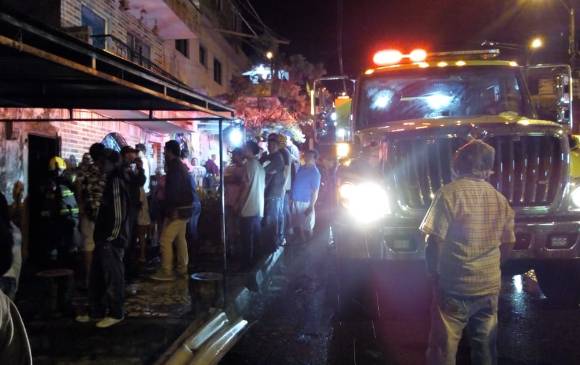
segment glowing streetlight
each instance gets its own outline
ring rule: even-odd
[[[573,2],[568,2],[565,0],[559,0],[559,2],[562,6],[568,13],[568,21],[569,25],[568,26],[569,30],[568,39],[568,51],[570,58],[570,64],[573,70],[575,67],[575,62],[577,53],[576,42],[575,17],[575,8],[572,6]]]
[[[274,56],[273,52],[272,51],[268,51],[266,54],[266,58],[269,60],[272,60]]]
[[[535,37],[537,38],[532,39],[529,45],[529,48],[533,50],[536,50],[543,47],[544,45],[543,39],[539,37]]]

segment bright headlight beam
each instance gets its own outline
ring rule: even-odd
[[[380,185],[372,182],[365,182],[357,185],[350,183],[346,183],[340,186],[339,190],[339,194],[343,205],[354,219],[360,223],[365,224],[374,222],[386,216],[389,211],[389,201],[387,193]]]
[[[571,191],[570,195],[571,201],[573,205],[577,208],[580,208],[580,187],[576,187]]]

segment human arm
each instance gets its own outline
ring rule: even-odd
[[[437,281],[438,277],[438,267],[440,252],[442,245],[442,240],[434,235],[426,235],[426,246],[425,251],[426,267],[428,275],[432,280]]]
[[[308,216],[314,209],[316,203],[318,199],[321,181],[321,175],[317,169],[316,172],[312,178],[311,181],[311,192],[312,190],[309,206],[305,212]]]
[[[506,222],[503,229],[500,248],[501,258],[501,262],[502,264],[510,258],[513,247],[516,241],[515,233],[514,229],[515,225],[515,214],[512,208],[508,206],[507,209],[508,209]]]
[[[114,178],[112,182],[112,192],[113,222],[112,229],[108,238],[107,237],[107,241],[114,241],[118,239],[123,227],[123,218],[125,214],[126,210],[125,201],[122,197],[122,193],[119,178]]]
[[[440,253],[444,243],[451,220],[451,211],[446,201],[439,191],[433,201],[419,229],[426,235],[426,246],[425,250],[427,274],[435,281],[438,279],[438,271]]]
[[[140,187],[144,186],[147,179],[143,165],[143,162],[141,158],[137,158],[135,161],[136,165],[136,170],[134,174],[132,174],[132,179],[134,184]]]
[[[311,198],[309,207],[305,210],[305,214],[307,215],[311,214],[315,207],[319,194],[319,189],[317,189],[313,191]]]
[[[270,155],[269,158],[266,159],[263,164],[266,174],[268,175],[283,174],[284,172],[285,167],[283,158],[281,154],[277,153],[277,154]]]
[[[241,176],[241,183],[240,181],[241,186],[237,201],[234,206],[234,211],[238,213],[241,211],[249,193],[250,189],[249,176],[248,168],[246,165],[243,169]]]

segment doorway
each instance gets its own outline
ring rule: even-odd
[[[42,227],[42,223],[40,215],[42,207],[43,199],[42,188],[46,183],[48,179],[48,165],[51,158],[59,155],[60,149],[59,139],[55,137],[48,137],[33,135],[28,135],[28,180],[29,228],[29,251],[30,259],[38,263],[38,259],[42,257],[43,237],[43,230],[38,228]]]

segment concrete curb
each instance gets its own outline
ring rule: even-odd
[[[284,247],[279,247],[277,250],[258,263],[248,275],[246,285],[236,289],[231,297],[225,298],[226,304],[225,312],[219,312],[212,316],[210,312],[193,321],[182,334],[164,353],[153,365],[217,364],[241,337],[247,328],[248,322],[243,319],[249,308],[252,294],[250,288],[259,293],[265,289],[269,279],[279,264],[284,252]],[[231,318],[237,319],[231,322]]]

